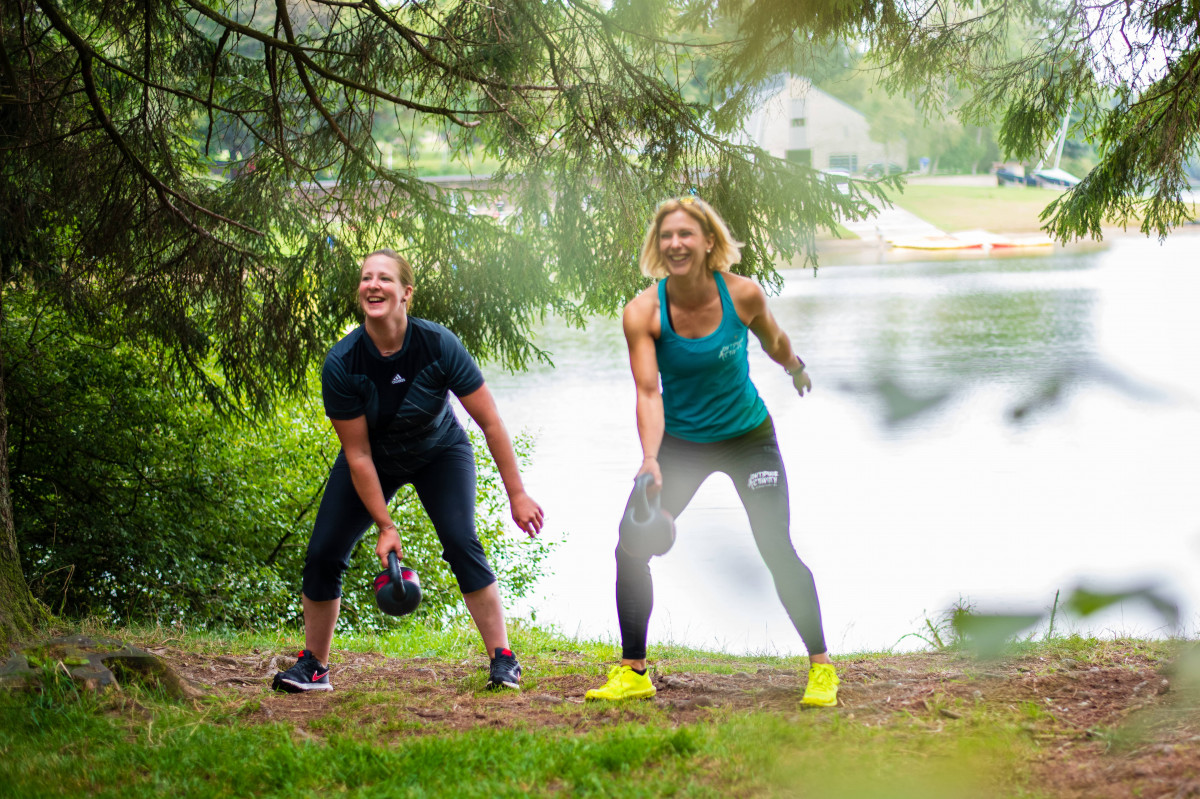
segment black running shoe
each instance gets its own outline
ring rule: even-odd
[[[292,693],[298,693],[310,691],[328,691],[332,689],[329,679],[329,667],[321,665],[314,655],[308,649],[298,653],[298,662],[286,671],[277,673],[274,678],[272,686],[274,690]]]
[[[520,690],[521,666],[511,650],[507,649],[497,648],[495,654],[490,663],[489,679],[486,688],[495,689],[503,687]]]

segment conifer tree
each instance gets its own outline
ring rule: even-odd
[[[867,209],[863,193],[836,193],[812,170],[771,157],[729,133],[728,119],[718,124],[719,99],[685,99],[683,90],[699,64],[735,44],[680,24],[676,4],[563,0],[5,0],[0,18],[0,301],[20,295],[22,309],[43,303],[64,311],[81,333],[96,331],[161,355],[164,376],[230,410],[264,409],[276,395],[303,387],[305,370],[353,320],[357,261],[376,246],[392,246],[412,260],[419,278],[412,312],[449,325],[473,352],[516,368],[541,355],[526,334],[549,311],[579,322],[588,313],[613,311],[642,285],[634,263],[647,216],[658,199],[694,190],[720,207],[747,246],[742,272],[771,282],[775,259],[810,256],[813,230]],[[462,173],[486,157],[488,172],[458,186],[425,178],[416,169],[422,137],[442,140]],[[0,573],[0,630],[28,630],[27,593],[15,566]],[[15,563],[4,417],[0,412],[0,517],[6,565]],[[404,147],[380,146],[382,127]],[[501,218],[469,211],[505,205]]]
[[[1048,205],[1042,217],[1047,233],[1061,241],[1103,237],[1102,225],[1131,226],[1160,237],[1198,215],[1189,195],[1189,171],[1195,181],[1195,165],[1200,152],[1200,16],[1195,3],[1160,0],[1133,3],[1104,0],[1003,0],[999,2],[960,3],[924,0],[918,4],[880,5],[878,18],[889,23],[868,28],[863,40],[875,63],[889,73],[888,85],[934,109],[945,96],[929,76],[953,80],[970,98],[961,111],[964,120],[980,124],[999,120],[999,144],[1007,156],[1030,163],[1053,162],[1049,152],[1067,119],[1069,136],[1094,145],[1099,161],[1079,184]],[[755,13],[768,13],[768,4],[754,3]],[[771,2],[778,22],[785,7]]]
[[[1191,214],[1182,201],[1186,160],[1195,155],[1200,119],[1197,17],[1192,3],[1005,0],[972,3],[818,0],[250,0],[6,0],[0,8],[0,325],[7,325],[5,299],[20,295],[22,309],[50,303],[84,333],[95,330],[161,354],[164,376],[228,409],[263,409],[279,394],[303,387],[305,370],[353,319],[357,260],[377,246],[393,246],[413,261],[419,278],[413,312],[451,326],[473,352],[516,368],[540,356],[527,331],[549,311],[579,322],[589,313],[613,311],[642,285],[633,264],[650,208],[664,197],[695,190],[719,208],[747,247],[739,272],[775,284],[774,262],[812,254],[813,232],[862,213],[893,181],[838,192],[813,169],[771,157],[737,135],[762,86],[779,71],[803,71],[831,42],[854,41],[888,74],[891,87],[935,108],[948,77],[974,92],[967,114],[1001,116],[1001,144],[1017,157],[1036,156],[1073,107],[1076,137],[1095,140],[1101,161],[1094,171],[1048,209],[1047,228],[1060,239],[1099,234],[1104,218],[1141,219],[1142,230],[1163,234]],[[0,355],[0,640],[27,628],[32,611],[19,570],[8,493],[7,433]],[[463,185],[423,177],[418,168],[422,140],[439,138],[463,173],[486,157],[488,166]],[[502,218],[469,212],[503,204]],[[400,147],[379,144],[383,129]]]

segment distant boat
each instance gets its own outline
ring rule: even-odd
[[[1027,178],[1027,182],[1045,188],[1069,188],[1078,184],[1081,180],[1072,174],[1058,167],[1034,170],[1031,178]]]
[[[1026,185],[1032,187],[1053,188],[1060,189],[1073,187],[1079,183],[1080,179],[1060,167],[1035,169],[1025,175],[1018,174],[1014,171],[1006,168],[999,168],[995,174],[999,186],[1020,185]]]
[[[998,169],[996,173],[998,186],[1017,185],[1056,189],[1070,189],[1081,182],[1079,178],[1060,167],[1073,105],[1073,99],[1065,112],[1061,129],[1050,142],[1045,154],[1037,166],[1030,173],[1022,169],[1021,175],[1005,167]],[[1051,152],[1055,152],[1053,167],[1043,167]]]

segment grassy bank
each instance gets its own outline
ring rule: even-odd
[[[903,193],[894,196],[895,204],[948,232],[973,229],[985,229],[994,233],[1037,232],[1041,225],[1039,215],[1060,193],[1054,190],[1011,187],[1007,188],[941,185],[907,185]]]
[[[292,638],[250,633],[231,636],[183,635],[163,630],[95,631],[138,643],[204,689],[203,698],[176,702],[154,687],[133,684],[98,698],[78,689],[49,666],[42,691],[0,694],[0,791],[13,796],[346,796],[727,796],[952,797],[1104,795],[1060,792],[1062,774],[1104,773],[1105,783],[1122,784],[1121,773],[1093,760],[1135,756],[1142,739],[1129,731],[1131,714],[1154,714],[1166,708],[1173,693],[1162,688],[1160,670],[1179,647],[1170,643],[1066,638],[1025,646],[1005,660],[980,663],[956,652],[860,654],[839,659],[843,705],[834,709],[804,709],[798,704],[807,664],[804,658],[738,657],[663,646],[650,652],[660,691],[655,701],[596,706],[582,702],[583,690],[601,683],[605,669],[619,655],[611,645],[570,640],[533,628],[519,628],[513,641],[527,672],[522,693],[483,691],[485,660],[468,628],[411,629],[387,636],[338,640],[332,665],[335,691],[318,695],[284,696],[269,691],[269,673],[290,662]],[[1170,735],[1197,734],[1174,716]],[[1058,768],[1065,751],[1078,771]],[[1138,775],[1154,774],[1138,760]],[[1200,767],[1195,757],[1180,767]]]

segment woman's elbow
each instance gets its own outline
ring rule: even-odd
[[[493,414],[479,419],[475,419],[476,424],[478,425],[486,441],[491,442],[501,437],[505,434],[505,427],[501,418],[497,415]]]
[[[637,405],[640,407],[648,407],[652,406],[661,400],[661,396],[656,387],[647,389],[639,389],[637,393]]]
[[[360,448],[349,449],[344,447],[343,449],[348,467],[353,471],[373,462],[369,449],[358,449]]]

